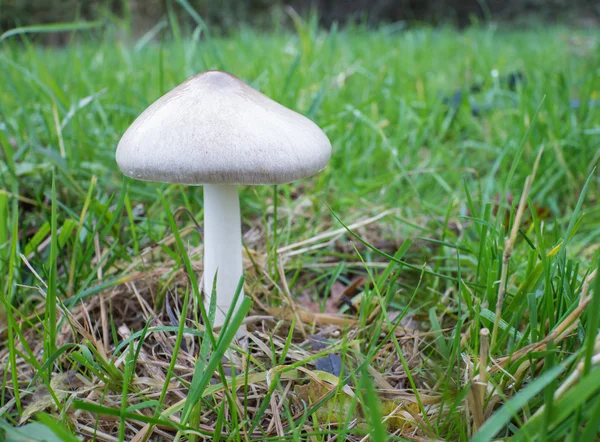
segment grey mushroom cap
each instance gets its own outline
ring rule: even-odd
[[[309,119],[277,103],[230,74],[218,71],[208,71],[192,77],[154,102],[129,127],[118,144],[116,158],[119,167],[125,175],[138,180],[195,185],[208,184],[281,184],[310,176],[322,170],[327,164],[331,155],[331,144],[324,132]]]

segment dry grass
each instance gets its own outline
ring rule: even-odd
[[[287,404],[295,420],[299,419],[311,403],[316,402],[335,389],[340,379],[326,372],[316,370],[316,355],[343,354],[345,373],[365,362],[360,356],[361,340],[389,340],[391,331],[400,344],[409,367],[417,373],[423,366],[422,349],[431,333],[419,330],[418,320],[404,318],[401,324],[392,325],[394,314],[376,337],[372,333],[380,319],[381,308],[374,310],[362,328],[356,316],[317,312],[297,303],[288,291],[280,307],[266,307],[274,303],[265,296],[287,286],[282,278],[276,284],[269,275],[266,254],[255,250],[265,244],[247,244],[253,256],[245,259],[248,293],[256,300],[252,314],[245,319],[247,334],[242,344],[233,346],[224,365],[230,374],[236,372],[235,402],[238,414],[259,425],[248,437],[259,440],[270,436],[284,436],[290,427],[281,418],[283,403]],[[184,270],[174,270],[175,261],[160,262],[156,258],[158,245],[143,250],[138,261],[107,272],[128,274],[123,283],[80,302],[71,309],[61,308],[62,325],[57,341],[59,348],[68,343],[80,343],[118,370],[122,370],[126,352],[115,352],[118,345],[148,324],[151,329],[179,325],[182,299],[189,282]],[[389,412],[386,421],[394,433],[417,441],[428,435],[421,427],[424,418],[418,411],[417,400],[395,347],[390,340],[375,354],[368,368]],[[176,339],[176,332],[156,331],[145,338],[139,354],[127,401],[129,407],[159,397],[165,381]],[[73,370],[65,352],[54,362],[50,381],[57,398],[64,403],[77,399],[119,409],[122,397],[118,385],[84,370]],[[184,403],[199,351],[199,339],[188,334],[179,350],[174,374],[163,402],[164,412],[173,422],[178,422],[178,412]],[[57,408],[49,391],[24,358],[18,358],[18,379],[24,411],[21,422],[25,422],[36,413]],[[107,441],[118,440],[119,418],[92,414],[82,410],[67,410],[67,417],[81,435]],[[312,248],[345,244],[341,239],[346,229],[337,229],[280,249],[280,266],[282,270],[289,257]],[[130,418],[127,422],[126,440],[174,440],[176,433],[172,428],[153,427]],[[38,329],[29,327],[32,316],[19,322],[25,342],[17,339],[16,346],[22,356],[26,345],[37,360],[43,360],[43,348]],[[428,418],[434,420],[440,398],[430,386],[432,380],[418,375],[413,378],[418,385],[420,399],[427,407]],[[384,213],[349,226],[373,240],[379,234],[374,223],[390,213]],[[203,395],[206,402],[217,404],[225,399],[219,374],[215,373],[212,384]],[[207,407],[201,416],[198,428],[214,434],[218,409]],[[276,372],[280,372],[277,390],[259,419],[255,419]],[[4,370],[8,365],[8,349],[5,345],[0,354],[0,376],[7,376]],[[333,428],[345,422],[320,414],[317,418]],[[313,350],[310,343],[317,337],[328,340],[324,349]],[[191,318],[186,318],[186,328],[203,331],[204,327]],[[193,259],[200,256],[201,248],[191,248],[188,253]],[[162,246],[174,244],[173,234],[159,242]],[[350,384],[340,394],[352,396],[355,387]],[[364,418],[358,417],[351,422],[355,426],[364,425]],[[306,433],[315,432],[310,421],[304,424]],[[261,238],[251,228],[245,238]],[[192,259],[195,269],[202,269],[202,260]],[[116,329],[117,337],[104,327],[110,323]],[[44,297],[44,284],[41,279],[37,291]],[[197,300],[190,299],[189,312],[197,306]],[[363,441],[363,436],[347,436],[349,440]],[[183,237],[194,229],[190,227],[180,230]],[[336,397],[328,401],[348,407]],[[14,399],[4,406],[5,411],[15,405]],[[283,348],[287,348],[285,360],[279,360]],[[43,301],[36,308],[39,313],[44,309]],[[335,434],[325,440],[338,440]],[[138,340],[132,340],[130,345],[137,346]],[[326,263],[335,264],[334,260],[327,258]],[[150,411],[138,411],[150,416]]]

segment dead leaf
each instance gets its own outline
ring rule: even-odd
[[[356,309],[351,300],[360,290],[361,287],[364,286],[366,279],[364,276],[356,276],[348,286],[338,280],[334,281],[331,288],[330,293],[325,303],[324,312],[321,311],[321,303],[315,301],[309,293],[305,292],[297,299],[297,303],[302,306],[305,310],[315,313],[338,314],[341,306],[345,304],[350,307],[351,313],[355,313]]]
[[[348,396],[342,391],[338,391],[319,408],[316,410],[315,415],[320,423],[342,423],[346,422],[346,417],[350,411],[350,403]],[[323,382],[319,382],[312,377],[306,385],[297,385],[294,390],[298,398],[307,404],[315,404],[321,400],[333,390],[335,390],[335,386]]]
[[[501,198],[501,194],[495,194],[493,204],[493,215],[503,217],[503,221],[506,231],[508,232],[511,220],[511,207],[513,206],[514,198],[512,192],[506,192],[504,207],[500,207]],[[538,219],[543,220],[550,218],[551,214],[550,208],[534,201],[532,210],[527,204],[525,216],[522,223],[523,229],[525,229],[532,223],[532,218],[530,215],[530,210],[534,211]]]
[[[72,370],[67,372],[59,373],[51,378],[50,385],[57,399],[62,402],[64,399],[78,388],[82,386],[82,383],[78,377],[76,371]],[[23,411],[19,424],[23,424],[32,416],[49,408],[55,408],[56,404],[46,385],[39,385],[33,395],[33,400]]]
[[[356,320],[348,316],[337,314],[333,314],[317,313],[298,308],[294,310],[288,307],[275,307],[266,309],[267,313],[273,317],[291,321],[292,319],[296,318],[300,320],[305,324],[311,324],[316,323],[322,325],[327,325],[348,326],[356,323]]]
[[[342,360],[339,354],[335,353],[331,353],[315,360],[316,369],[329,373],[337,377],[341,374],[342,365]],[[312,335],[308,337],[313,351],[320,351],[326,348],[330,345],[326,338],[316,335]]]
[[[385,423],[389,432],[394,432],[401,430],[404,435],[412,433],[416,427],[413,416],[418,415],[420,411],[418,404],[414,403],[404,404],[398,403],[394,401],[382,401],[382,411],[384,418],[388,418]]]
[[[331,288],[330,294],[326,302],[325,313],[338,313],[341,301],[347,288],[347,286],[338,280],[335,280]]]
[[[326,302],[325,313],[338,313],[342,303],[350,306],[354,313],[356,310],[350,299],[360,292],[360,290],[366,283],[366,276],[357,276],[347,286],[338,280],[335,281],[332,286],[330,295]]]
[[[417,330],[419,326],[418,322],[413,314],[405,314],[400,321],[400,326],[405,329],[413,331]],[[388,317],[391,322],[394,323],[396,322],[398,317],[401,313],[400,311],[393,311],[388,313]]]
[[[301,306],[308,311],[316,313],[320,313],[320,304],[313,299],[309,293],[303,292],[301,296],[297,298],[297,303]]]

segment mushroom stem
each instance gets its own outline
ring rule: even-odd
[[[222,326],[230,308],[243,271],[242,262],[242,245],[238,185],[206,184],[204,187],[204,300],[207,312],[209,308],[215,276],[217,277],[216,290],[216,313],[214,319],[213,327]],[[243,292],[238,298],[237,309],[243,298]]]

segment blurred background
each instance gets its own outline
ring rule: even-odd
[[[356,22],[373,26],[383,23],[402,22],[409,26],[417,24],[452,24],[463,27],[473,23],[490,20],[508,22],[518,25],[530,24],[532,20],[537,21],[566,23],[577,26],[595,26],[600,18],[600,3],[596,0],[286,0],[185,0],[2,0],[0,4],[0,30],[4,31],[17,26],[83,20],[95,20],[107,17],[125,19],[136,34],[143,34],[152,29],[160,19],[173,12],[183,23],[194,21],[184,9],[189,5],[206,21],[213,31],[225,33],[240,26],[259,26],[265,29],[286,25],[289,18],[285,11],[289,6],[302,16],[316,10],[322,26],[328,27],[335,23],[344,24]],[[66,37],[55,34],[42,37],[49,43],[61,43]]]

